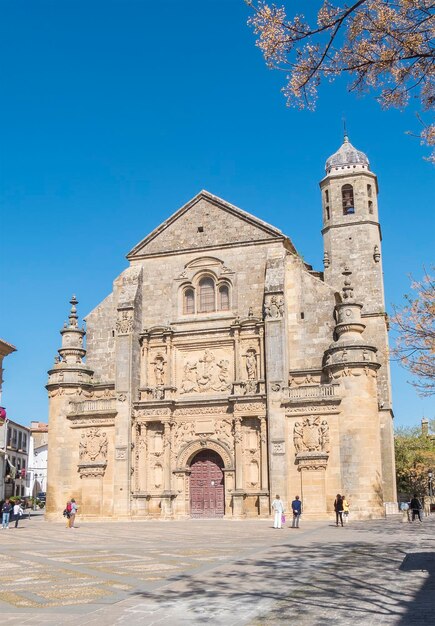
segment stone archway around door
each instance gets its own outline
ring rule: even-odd
[[[213,450],[205,449],[200,451],[193,457],[190,467],[190,510],[192,518],[220,518],[224,516],[225,507],[224,488],[224,464],[223,460],[218,453]]]

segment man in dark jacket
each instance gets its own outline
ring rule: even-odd
[[[9,525],[10,515],[13,508],[11,503],[10,503],[9,499],[6,499],[2,507],[2,528],[4,529],[8,529]]]
[[[293,513],[292,528],[299,528],[299,521],[301,513],[301,502],[299,496],[300,495],[296,495],[294,500],[292,502],[292,509]]]
[[[412,522],[414,521],[416,516],[418,516],[419,521],[422,522],[421,515],[420,510],[421,512],[422,507],[421,503],[416,494],[414,494],[412,499],[411,500],[410,504],[410,508],[412,511]]]

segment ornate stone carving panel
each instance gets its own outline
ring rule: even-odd
[[[118,335],[123,335],[133,333],[134,321],[133,315],[134,315],[133,309],[122,309],[118,311],[118,317],[116,323],[116,331]]]
[[[107,458],[108,442],[106,433],[98,428],[90,428],[83,432],[82,432],[79,443],[79,457],[81,463],[94,462],[106,462]]]
[[[297,421],[294,426],[293,433],[293,438],[295,450],[297,454],[304,452],[323,452],[328,453],[330,444],[329,433],[329,426],[326,419],[321,420],[320,416],[310,415],[302,421]]]
[[[178,393],[187,395],[202,393],[230,393],[232,386],[232,382],[234,378],[233,367],[233,355],[230,351],[220,348],[191,351],[187,354],[178,350],[177,377],[177,383]]]

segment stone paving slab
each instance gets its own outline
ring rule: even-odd
[[[330,624],[429,624],[435,622],[435,516],[425,519],[423,524],[402,524],[400,515],[380,521],[355,522],[339,529],[330,523],[305,522],[300,530],[273,530],[269,521],[194,520],[170,522],[138,522],[84,523],[77,529],[69,530],[61,523],[47,523],[42,519],[22,520],[22,528],[0,531],[0,551],[10,565],[0,578],[0,607],[2,623],[41,625],[79,623],[91,626],[134,624],[212,624],[228,626],[286,624],[295,621],[302,626]]]

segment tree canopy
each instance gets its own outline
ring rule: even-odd
[[[428,493],[428,472],[431,471],[435,472],[435,438],[424,434],[418,426],[414,428],[401,428],[396,431],[395,438],[396,471],[398,492],[409,494],[418,493],[420,496]],[[434,426],[432,419],[432,427]]]
[[[341,0],[319,0],[316,18],[308,19],[293,7],[298,2],[293,2],[291,10],[260,0],[245,0],[254,12],[248,21],[257,36],[256,45],[261,49],[268,67],[285,71],[287,77],[283,91],[289,105],[313,109],[316,102],[318,87],[324,79],[331,81],[338,76],[345,74],[351,78],[350,90],[366,91],[374,90],[382,107],[404,107],[412,95],[419,100],[422,112],[432,110],[435,104],[435,0],[359,0],[348,4]],[[425,124],[420,116],[423,125],[420,135],[422,142],[435,146],[435,123]],[[435,162],[435,151],[428,159]],[[306,7],[306,1],[298,4]]]
[[[421,281],[414,281],[410,284],[415,295],[405,295],[405,305],[401,308],[396,307],[392,319],[396,340],[392,353],[402,366],[409,370],[413,377],[412,383],[416,388],[420,395],[429,396],[435,393],[435,280],[426,272]]]

